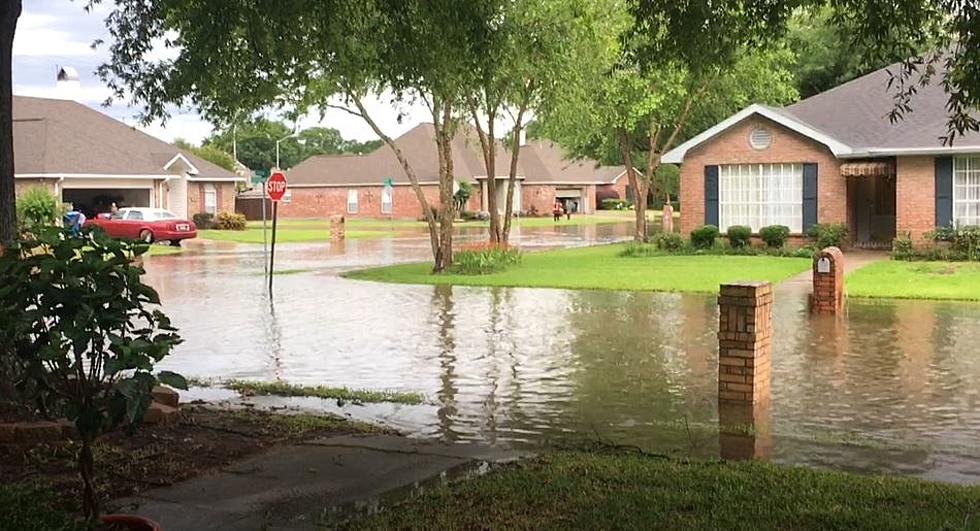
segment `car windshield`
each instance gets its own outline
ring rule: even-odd
[[[162,220],[169,219],[176,219],[177,217],[175,214],[167,210],[158,209],[152,211],[152,217],[156,219]]]

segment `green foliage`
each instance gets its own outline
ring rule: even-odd
[[[632,208],[632,203],[623,199],[608,198],[600,199],[599,210],[626,210]]]
[[[26,189],[17,200],[16,205],[17,218],[23,228],[33,230],[40,227],[51,226],[58,224],[63,213],[63,207],[60,199],[44,187],[37,186]]]
[[[28,482],[5,482],[0,485],[0,512],[3,516],[0,526],[0,531],[80,531],[90,528],[83,523],[76,521],[63,507],[66,500],[60,500],[56,492],[47,486]]]
[[[656,244],[649,244],[632,241],[627,243],[617,255],[617,256],[627,258],[645,258],[667,254],[659,248]]]
[[[767,247],[777,249],[783,247],[791,231],[790,228],[784,225],[772,225],[760,228],[759,233],[761,239]]]
[[[464,275],[483,275],[502,271],[521,262],[522,256],[521,252],[517,249],[499,245],[486,244],[466,247],[454,253],[454,263],[451,268],[452,273]]]
[[[466,179],[460,179],[458,182],[458,188],[453,195],[454,208],[458,212],[462,211],[472,194],[472,185]]]
[[[668,252],[678,252],[685,248],[685,242],[679,234],[671,232],[661,232],[654,236],[653,242],[658,249]]]
[[[952,250],[964,254],[968,260],[980,260],[980,226],[965,226],[956,228],[952,236]]]
[[[727,230],[727,235],[730,246],[734,248],[741,248],[750,246],[752,232],[751,227],[738,225],[732,225]]]
[[[831,223],[829,224],[815,224],[810,226],[806,231],[806,235],[817,249],[823,249],[829,247],[835,247],[842,248],[847,240],[848,232],[846,225],[838,223]]]
[[[352,389],[344,387],[311,386],[295,385],[280,381],[270,382],[264,382],[240,380],[230,380],[222,382],[223,387],[237,391],[247,396],[257,395],[294,396],[316,397],[326,399],[334,399],[340,402],[367,403],[377,403],[388,402],[406,404],[420,404],[424,402],[424,398],[420,393],[383,390],[384,391]]]
[[[220,211],[214,220],[213,227],[216,230],[242,231],[246,230],[247,222],[245,215],[237,212]]]
[[[714,247],[716,239],[720,236],[720,232],[717,226],[711,225],[703,225],[691,231],[690,240],[694,249],[706,250]]]
[[[192,153],[193,154],[218,166],[229,171],[233,172],[236,170],[234,157],[228,152],[213,145],[195,146],[183,139],[177,138],[173,143],[177,146]]]
[[[896,260],[911,261],[915,254],[912,240],[911,239],[910,234],[906,233],[905,235],[899,236],[893,239],[892,248],[892,257]]]
[[[472,221],[479,220],[479,215],[477,212],[466,210],[460,210],[460,218],[465,221]]]
[[[211,213],[197,213],[193,214],[192,219],[194,223],[198,230],[207,230],[212,228],[214,224],[214,220],[215,216]]]
[[[0,348],[15,353],[23,368],[23,382],[35,389],[39,409],[60,411],[76,426],[84,447],[79,457],[83,483],[91,489],[94,464],[91,457],[91,445],[97,436],[122,424],[131,430],[139,425],[151,400],[150,390],[159,382],[186,389],[182,377],[171,372],[153,373],[154,365],[168,355],[181,340],[166,315],[154,307],[161,303],[157,291],[140,280],[144,270],[132,261],[147,251],[147,245],[110,239],[98,232],[85,231],[83,238],[74,238],[60,229],[43,229],[9,247],[0,258],[0,277],[6,279],[0,287]],[[86,494],[84,502],[87,515],[97,514],[97,499]]]

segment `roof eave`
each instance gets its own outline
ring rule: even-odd
[[[760,104],[753,104],[738,112],[662,155],[661,162],[672,164],[682,164],[687,152],[697,146],[720,134],[736,124],[753,115],[759,115],[824,145],[837,157],[846,157],[854,151],[851,147],[819,131],[800,121],[792,119],[785,115]]]

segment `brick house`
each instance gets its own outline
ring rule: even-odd
[[[287,172],[290,194],[290,201],[280,205],[279,216],[295,218],[322,217],[337,214],[359,217],[419,218],[423,213],[414,192],[401,166],[389,147],[385,145],[370,153],[359,155],[322,155],[310,157]],[[556,198],[568,205],[575,204],[579,213],[594,213],[597,189],[608,196],[625,197],[626,178],[623,166],[601,166],[590,160],[567,161],[559,147],[547,140],[535,140],[521,145],[514,210],[526,215],[549,215]],[[394,140],[416,172],[428,203],[438,205],[438,162],[434,141],[434,127],[424,122]],[[464,180],[473,186],[473,192],[464,209],[474,211],[487,210],[486,172],[476,131],[464,127],[452,142],[452,154],[457,183]],[[510,152],[502,146],[496,153],[498,208],[502,210],[510,164]],[[383,184],[388,178],[392,183],[390,189]]]
[[[167,208],[183,218],[201,212],[234,211],[235,184],[243,178],[175,146],[160,140],[75,101],[13,96],[13,126],[15,165],[15,188],[18,195],[29,187],[45,187],[57,196],[89,215],[108,210],[113,201],[120,207],[126,206]]]
[[[701,224],[715,224],[723,231],[732,225],[749,225],[755,232],[764,225],[783,224],[799,235],[814,223],[841,223],[847,225],[852,244],[859,247],[887,247],[896,235],[908,234],[916,241],[922,241],[923,234],[939,226],[980,224],[980,133],[970,132],[957,138],[953,146],[943,146],[941,139],[946,133],[946,95],[938,81],[921,88],[911,101],[913,112],[893,124],[886,116],[895,104],[888,91],[889,72],[883,69],[781,109],[755,103],[664,154],[662,162],[680,164],[681,233],[686,234]]]

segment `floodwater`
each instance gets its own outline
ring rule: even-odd
[[[770,458],[777,462],[901,474],[966,483],[980,483],[980,304],[850,300],[843,318],[808,316],[804,291],[783,288],[777,292],[774,313],[772,399],[749,411],[717,407],[717,309],[714,297],[701,295],[538,289],[390,285],[341,279],[335,273],[344,268],[427,257],[427,241],[389,239],[281,247],[281,267],[301,271],[276,277],[274,306],[264,294],[260,246],[214,246],[184,255],[148,258],[146,279],[159,289],[165,307],[186,340],[165,365],[193,377],[242,378],[423,392],[426,405],[342,405],[311,399],[272,399],[275,403],[323,408],[385,423],[416,436],[507,445],[576,444],[589,441],[635,445],[651,451],[680,455]],[[525,232],[521,237],[527,246],[573,245],[624,238],[628,224]]]

